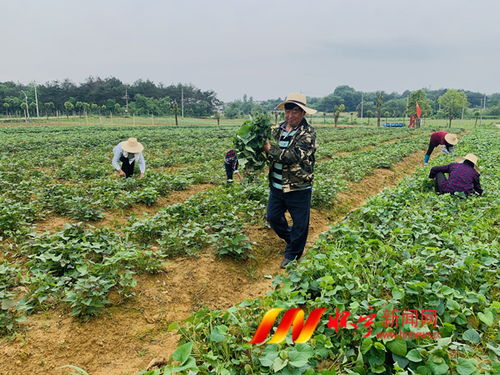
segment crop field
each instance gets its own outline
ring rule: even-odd
[[[484,196],[467,199],[434,194],[427,178],[428,170],[420,167],[431,129],[386,129],[343,127],[317,127],[318,145],[310,236],[304,260],[286,271],[278,270],[284,245],[267,226],[264,218],[268,193],[267,174],[226,185],[223,163],[224,154],[232,145],[237,126],[134,126],[122,125],[69,126],[1,126],[0,132],[0,294],[0,374],[68,374],[77,370],[59,367],[73,364],[93,375],[144,374],[359,374],[494,374],[498,369],[498,214],[500,141],[495,130],[451,130],[464,136],[455,151],[460,155],[472,152],[479,156]],[[386,329],[376,320],[371,337],[363,337],[360,330],[328,328],[326,313],[308,343],[268,345],[247,345],[265,311],[272,308],[303,308],[307,316],[314,308],[328,308],[330,316],[337,310],[351,312],[350,322],[370,312],[369,305],[381,319],[383,309],[406,310],[437,309],[439,339],[406,339],[376,336]],[[136,137],[145,145],[146,177],[121,179],[111,167],[112,147],[129,137]],[[434,151],[433,165],[449,163],[452,158]],[[172,355],[172,360],[158,360],[159,365],[146,371],[151,359]]]

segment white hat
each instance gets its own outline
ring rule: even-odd
[[[295,104],[301,108],[308,114],[313,114],[317,112],[317,110],[307,107],[306,104],[307,100],[305,95],[300,93],[291,93],[286,97],[285,101],[284,101],[277,105],[276,109],[284,109],[285,104],[290,103]]]
[[[451,145],[456,145],[458,142],[458,135],[449,133],[445,135],[445,141]]]
[[[142,144],[137,141],[137,138],[130,138],[122,144],[122,149],[127,152],[130,153],[138,153],[142,152],[144,148]]]
[[[465,160],[467,160],[473,163],[474,164],[474,168],[478,171],[479,171],[478,164],[477,166],[478,158],[475,154],[470,153],[465,156],[466,157],[457,158],[457,161],[461,161],[462,162]]]

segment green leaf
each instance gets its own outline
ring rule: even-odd
[[[386,342],[386,347],[388,347],[391,352],[398,355],[403,357],[406,355],[407,351],[407,345],[405,340],[403,339],[399,339],[399,338],[394,340],[387,343]]]
[[[449,373],[449,367],[443,359],[442,362],[438,363],[431,361],[433,360],[427,360],[426,365],[431,369],[433,374],[436,375],[444,375]]]
[[[293,350],[288,353],[289,359],[289,364],[294,367],[299,368],[304,366],[307,365],[309,358],[313,355],[313,351],[311,350],[304,351],[304,350],[301,351],[297,350]]]
[[[462,338],[467,341],[472,343],[477,344],[480,342],[480,336],[478,332],[474,329],[469,329],[463,333]]]
[[[172,355],[171,360],[180,362],[182,366],[188,360],[192,350],[193,345],[192,341],[182,345],[178,347]]]
[[[456,301],[449,299],[447,301],[447,307],[452,310],[458,311],[462,310],[460,308],[460,306]]]
[[[214,327],[211,331],[210,338],[211,341],[216,342],[224,342],[226,338],[225,332],[226,334],[227,330],[227,327],[225,326],[216,326],[218,327]]]
[[[404,290],[398,289],[393,289],[392,291],[392,295],[394,299],[399,300],[403,298],[404,298],[405,294]]]
[[[418,349],[412,349],[407,353],[406,358],[413,362],[420,362],[422,361],[422,357]]]
[[[288,363],[288,359],[286,359],[284,360],[279,357],[274,360],[272,368],[273,368],[274,372],[277,372],[284,368]]]
[[[422,375],[432,375],[432,370],[427,366],[419,366],[417,369],[417,374]]]
[[[387,370],[386,369],[384,365],[381,365],[377,366],[371,366],[370,368],[373,373],[383,373]]]
[[[409,363],[409,360],[406,358],[393,353],[392,356],[393,360],[402,368],[404,369]]]
[[[477,367],[476,361],[472,359],[470,359],[458,358],[458,363],[456,368],[457,372],[461,375],[468,375],[472,374],[476,371]]]
[[[374,345],[375,348],[381,350],[386,351],[386,350],[385,346],[381,343],[379,342],[375,342]]]
[[[168,325],[167,330],[169,332],[177,330],[179,327],[180,326],[178,322],[173,322]]]
[[[488,326],[492,326],[494,322],[494,316],[492,311],[490,310],[485,310],[484,313],[479,312],[478,315],[479,319]]]
[[[373,345],[373,341],[369,338],[364,338],[366,339],[363,339],[360,350],[361,350],[361,353],[366,354],[370,349]]]

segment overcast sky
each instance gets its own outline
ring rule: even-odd
[[[389,92],[428,88],[460,88],[489,93],[500,92],[500,0],[362,0],[266,0],[197,0],[42,0],[0,0],[0,81],[43,82],[68,78],[78,84],[90,76],[116,77],[129,84],[139,79],[148,79],[168,85],[172,83],[190,83],[204,90],[215,90],[224,101],[240,98],[246,94],[258,100],[285,96],[289,92],[300,91],[309,96],[323,96],[331,93],[336,86],[346,84],[363,91],[385,90]]]

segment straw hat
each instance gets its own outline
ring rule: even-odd
[[[458,142],[458,136],[455,134],[451,134],[449,133],[445,135],[445,141],[451,145],[456,145]]]
[[[471,153],[470,153],[465,156],[466,157],[457,158],[457,161],[462,162],[465,160],[467,160],[473,163],[476,170],[479,171],[479,169],[477,164],[478,160],[478,157],[475,155]]]
[[[144,148],[142,144],[137,141],[137,138],[130,138],[122,144],[122,149],[127,152],[130,153],[138,153],[142,152]]]
[[[290,103],[291,103],[295,104],[301,108],[308,114],[313,114],[317,112],[317,110],[310,108],[306,106],[307,101],[305,95],[300,93],[291,93],[286,97],[285,101],[284,101],[277,105],[276,109],[284,109],[285,104]]]

